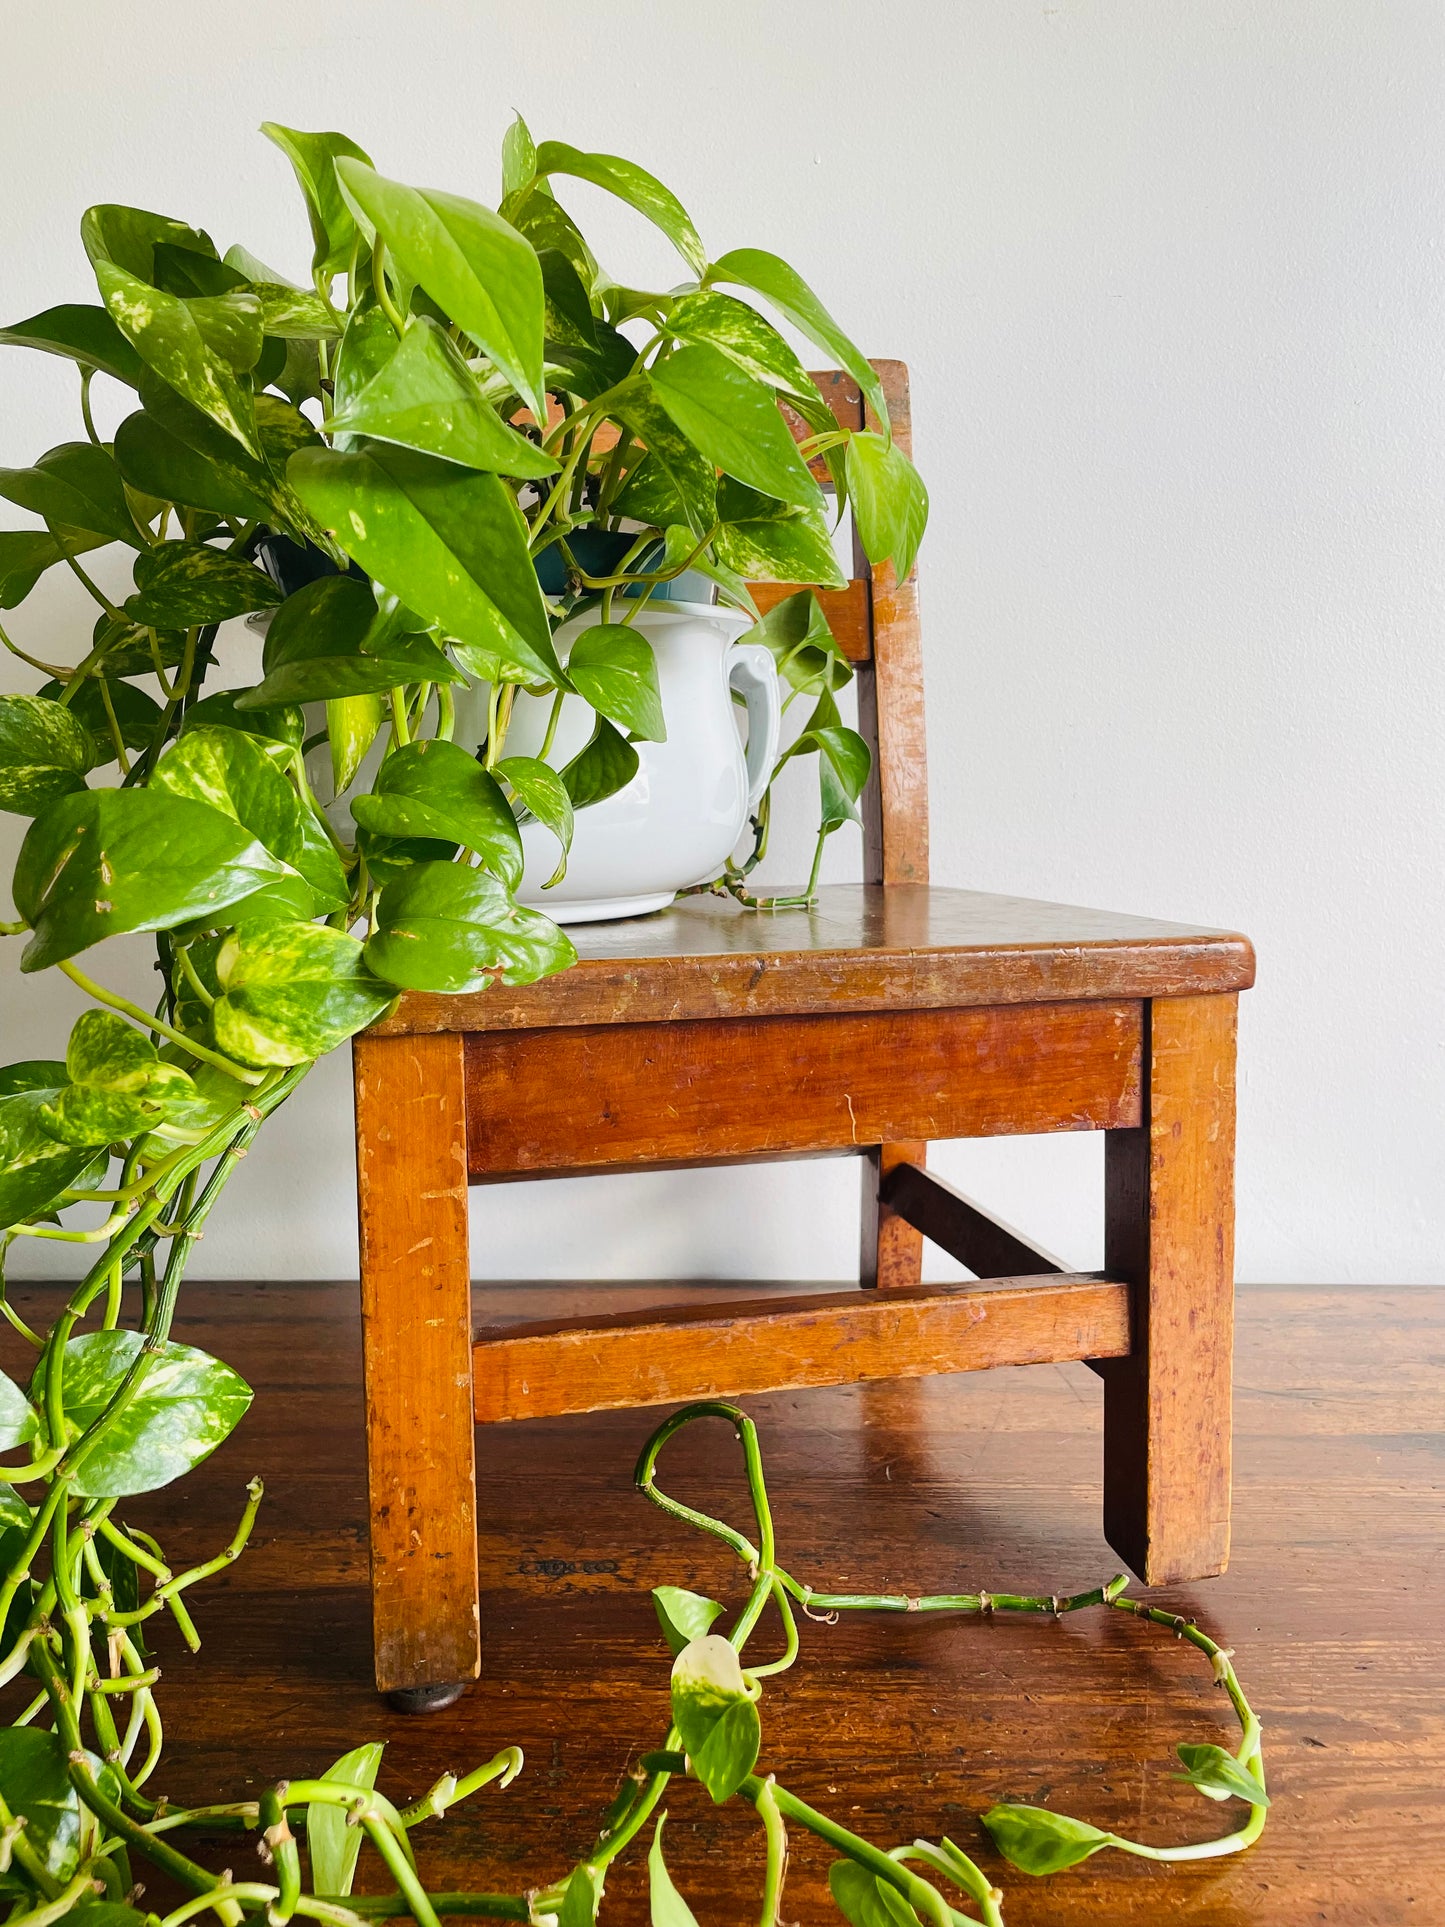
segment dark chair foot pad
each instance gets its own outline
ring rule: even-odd
[[[455,1703],[465,1691],[470,1682],[463,1680],[394,1690],[385,1694],[386,1703],[395,1711],[414,1714],[438,1711]]]

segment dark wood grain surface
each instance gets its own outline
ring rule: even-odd
[[[1263,1718],[1275,1807],[1262,1845],[1241,1859],[1163,1870],[1109,1856],[1042,1883],[1000,1868],[974,1818],[996,1795],[1043,1802],[1157,1841],[1205,1837],[1221,1813],[1169,1779],[1173,1744],[1229,1731],[1197,1655],[1132,1623],[1092,1616],[1061,1625],[891,1617],[804,1628],[804,1660],[763,1701],[767,1767],[880,1844],[947,1831],[1004,1880],[1009,1927],[1314,1927],[1434,1927],[1445,1918],[1445,1291],[1266,1289],[1241,1294],[1236,1396],[1237,1478],[1233,1564],[1225,1577],[1159,1594],[1228,1642]],[[736,1564],[647,1506],[631,1489],[631,1463],[656,1414],[626,1411],[481,1432],[479,1517],[486,1642],[482,1682],[449,1712],[413,1720],[384,1711],[371,1688],[357,1288],[241,1285],[191,1290],[176,1335],[227,1357],[259,1387],[255,1408],[236,1436],[183,1486],[126,1507],[185,1558],[224,1542],[252,1471],[264,1472],[269,1490],[252,1550],[225,1578],[191,1595],[206,1645],[194,1660],[161,1635],[170,1761],[153,1790],[195,1799],[321,1768],[361,1738],[387,1737],[382,1787],[414,1792],[516,1740],[528,1767],[509,1793],[488,1792],[437,1829],[422,1858],[437,1885],[525,1888],[582,1851],[618,1776],[666,1724],[666,1666],[646,1588],[668,1581],[741,1599]],[[1081,1587],[1116,1569],[1099,1533],[1100,1384],[1077,1364],[756,1398],[783,1556],[802,1579],[860,1587]],[[744,1927],[755,1918],[760,1851],[750,1814],[712,1811],[696,1787],[676,1786],[669,1796],[669,1860],[704,1927]],[[724,1433],[699,1428],[664,1466],[680,1496],[739,1510],[740,1486]],[[626,1308],[658,1297],[651,1287],[485,1288],[486,1318]],[[797,1835],[783,1917],[807,1927],[835,1919],[822,1892],[828,1854]],[[610,1881],[603,1927],[641,1927],[647,1912],[636,1862]],[[695,1288],[725,1302],[758,1286]]]
[[[825,885],[814,909],[756,913],[711,897],[685,898],[663,913],[572,929],[580,960],[573,969],[537,984],[462,997],[410,995],[376,1031],[473,1030],[911,1008],[929,1008],[1094,998],[1137,998],[1240,990],[1254,982],[1254,953],[1247,939],[1236,933],[1008,896],[896,882],[889,885]]]

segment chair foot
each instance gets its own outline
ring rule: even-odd
[[[462,1680],[389,1691],[384,1696],[389,1707],[394,1711],[410,1714],[430,1713],[449,1707],[461,1697],[470,1682]]]

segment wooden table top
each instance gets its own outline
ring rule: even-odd
[[[1263,1841],[1246,1856],[1161,1869],[1108,1853],[1044,1882],[1011,1872],[989,1849],[976,1817],[996,1796],[1037,1802],[1159,1842],[1206,1838],[1223,1813],[1171,1779],[1177,1741],[1233,1738],[1199,1655],[1134,1623],[1096,1615],[1059,1623],[873,1615],[803,1628],[803,1657],[763,1697],[764,1765],[795,1791],[882,1845],[947,1832],[1005,1887],[1007,1927],[1430,1927],[1445,1919],[1445,1610],[1441,1605],[1441,1445],[1445,1430],[1445,1290],[1257,1288],[1240,1293],[1235,1556],[1226,1577],[1158,1595],[1227,1643],[1263,1720],[1273,1808]],[[165,1620],[157,1636],[168,1760],[152,1790],[190,1801],[254,1792],[278,1776],[316,1772],[363,1739],[387,1739],[380,1786],[398,1800],[518,1742],[527,1770],[417,1837],[431,1884],[523,1891],[583,1852],[621,1774],[667,1724],[667,1663],[646,1589],[672,1582],[739,1604],[747,1588],[733,1557],[650,1508],[631,1488],[632,1461],[659,1414],[618,1412],[478,1432],[485,1680],[448,1712],[411,1720],[384,1710],[370,1688],[359,1332],[355,1285],[283,1286],[187,1286],[175,1335],[233,1363],[259,1390],[238,1433],[181,1485],[125,1504],[126,1519],[160,1534],[174,1562],[207,1557],[225,1541],[253,1471],[269,1486],[253,1545],[234,1569],[189,1595],[205,1644],[191,1660]],[[1117,1569],[1099,1533],[1100,1386],[1084,1366],[1046,1367],[755,1398],[783,1562],[812,1584],[903,1590],[1083,1588]],[[755,1921],[761,1853],[752,1813],[713,1809],[696,1785],[669,1788],[668,1862],[707,1927]],[[489,1316],[532,1316],[698,1293],[756,1295],[748,1286],[481,1288]],[[742,1518],[743,1491],[723,1428],[696,1427],[665,1465],[672,1491]],[[806,1927],[839,1927],[824,1886],[830,1854],[796,1830],[783,1916]],[[633,1856],[610,1877],[601,1927],[641,1927],[647,1917],[643,1858]],[[239,1852],[233,1836],[201,1854],[219,1869]],[[359,1886],[379,1885],[367,1850]],[[44,1294],[14,1287],[23,1311]]]
[[[1254,950],[1240,934],[1016,897],[922,885],[826,885],[814,908],[759,912],[710,896],[690,897],[649,916],[572,927],[579,963],[559,976],[515,990],[501,986],[467,997],[408,995],[380,1032],[483,1030],[678,1019],[1158,996],[1241,990],[1254,981]]]

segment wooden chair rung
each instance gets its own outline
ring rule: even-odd
[[[880,1292],[813,1293],[734,1304],[677,1305],[601,1317],[571,1318],[484,1329],[475,1334],[473,1357],[474,1412],[481,1423],[707,1398],[1022,1364],[1126,1356],[1130,1341],[1129,1287],[1094,1274],[1059,1274],[1044,1282],[1011,1278],[976,1284],[915,1286]]]
[[[1011,1227],[996,1219],[935,1175],[906,1161],[893,1167],[880,1184],[879,1197],[896,1214],[983,1280],[1001,1276],[1021,1277],[1066,1273],[1065,1264],[1031,1244]]]

